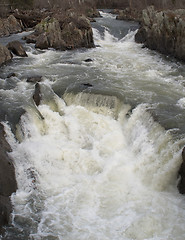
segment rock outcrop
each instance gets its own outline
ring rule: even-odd
[[[25,57],[27,57],[27,55],[22,45],[19,41],[11,41],[13,42],[9,42],[6,47],[14,54],[18,56]]]
[[[8,48],[0,44],[0,66],[5,63],[11,60],[12,59],[12,55],[8,49],[6,49]]]
[[[94,47],[93,35],[91,26],[89,20],[84,16],[79,16],[73,15],[75,16],[69,16],[64,19],[60,20],[53,17],[48,17],[41,21],[35,28],[35,32],[26,38],[26,41],[35,43],[36,48],[44,49],[51,48],[62,50],[72,49],[79,48],[83,47],[88,48]]]
[[[118,14],[116,18],[118,20],[132,21],[136,21],[140,22],[141,21],[142,11],[140,10],[134,9],[136,8],[132,9],[130,8],[126,8],[123,10],[118,10],[116,11],[115,9],[115,13]]]
[[[17,187],[15,176],[14,166],[11,159],[10,158],[7,153],[11,151],[10,145],[7,142],[5,138],[4,126],[0,123],[0,232],[1,234],[3,230],[3,226],[8,224],[9,220],[10,214],[12,210],[10,198],[11,194],[16,191]]]
[[[141,27],[136,34],[135,39],[137,43],[143,43],[147,47],[153,50],[156,50],[164,54],[170,55],[176,57],[177,59],[185,61],[185,40],[184,42],[185,36],[185,9],[180,9],[173,11],[167,10],[169,11],[155,11],[153,7],[149,7],[143,11],[142,16],[142,22]]]
[[[4,19],[0,19],[0,37],[5,36],[9,36],[10,34],[17,33],[22,31],[22,27],[21,25],[13,15],[10,15],[8,18]]]

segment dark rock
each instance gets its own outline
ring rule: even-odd
[[[16,77],[17,76],[16,73],[11,73],[7,75],[7,78]]]
[[[7,141],[6,142],[5,135],[4,127],[1,123],[0,126],[0,232],[2,233],[4,225],[8,224],[9,220],[9,217],[12,210],[10,198],[11,194],[16,191],[17,187],[17,185],[15,177],[15,172],[13,163],[11,159],[7,153],[11,151],[11,148]]]
[[[82,86],[89,87],[93,87],[93,85],[89,83],[83,83]]]
[[[12,59],[12,55],[8,49],[6,48],[8,47],[2,46],[0,43],[0,66],[5,63],[11,60]]]
[[[185,148],[183,148],[182,155],[182,160],[183,160],[179,171],[180,179],[179,184],[178,182],[178,187],[179,191],[181,194],[185,194]]]
[[[5,36],[9,36],[10,34],[17,33],[22,31],[22,27],[21,25],[13,15],[11,15],[6,19],[0,19],[0,37]]]
[[[93,60],[89,58],[87,59],[85,59],[84,62],[93,62]]]
[[[185,9],[180,9],[173,11],[168,10],[166,11],[155,11],[154,7],[148,7],[147,9],[143,10],[142,15],[142,20],[141,27],[136,34],[135,37],[136,42],[142,43],[147,47],[153,50],[156,50],[164,54],[173,56],[180,60],[185,61],[185,45],[184,41],[185,37]]]
[[[22,45],[19,41],[11,41],[13,42],[9,42],[6,47],[14,54],[18,56],[25,57],[27,57],[27,55]]]
[[[27,82],[34,83],[41,82],[42,80],[42,76],[31,76],[33,77],[28,77],[27,80]]]
[[[135,36],[135,41],[138,43],[145,43],[147,39],[147,29],[146,31],[145,27],[141,28],[140,28]]]
[[[33,95],[33,99],[36,105],[38,106],[40,104],[41,98],[41,94],[40,87],[39,83],[36,83],[35,86],[35,90]]]

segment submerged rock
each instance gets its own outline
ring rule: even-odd
[[[180,9],[173,11],[169,10],[163,11],[155,11],[154,7],[148,7],[147,9],[143,10],[142,15],[142,23],[141,27],[136,34],[135,39],[136,43],[143,43],[147,47],[153,50],[156,50],[164,54],[170,55],[176,57],[177,59],[185,61],[185,41],[184,43],[185,35],[185,9]]]
[[[93,85],[89,83],[83,83],[82,86],[87,87],[93,87]]]
[[[6,47],[14,54],[18,56],[24,57],[28,57],[25,50],[24,49],[22,45],[19,41],[11,41],[13,42],[9,42]]]
[[[3,226],[8,224],[10,215],[12,208],[10,198],[11,194],[16,191],[17,187],[17,183],[16,183],[14,166],[12,162],[12,161],[7,153],[11,151],[11,148],[7,141],[6,142],[5,135],[4,127],[0,122],[0,232],[1,234],[3,230]]]
[[[83,61],[85,62],[92,62],[94,61],[90,58],[88,58]]]
[[[12,59],[12,55],[8,49],[8,48],[0,44],[0,66],[5,63],[11,60]]]

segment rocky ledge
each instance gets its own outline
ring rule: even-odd
[[[155,11],[154,7],[152,6],[142,11],[142,19],[141,26],[137,33],[134,40],[138,43],[143,43],[147,47],[153,50],[156,50],[164,54],[172,56],[180,60],[185,61],[185,40],[184,42],[185,36],[185,9],[179,9],[172,11],[173,10],[159,11]]]

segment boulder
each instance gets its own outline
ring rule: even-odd
[[[25,57],[27,57],[27,55],[22,45],[19,41],[11,41],[13,42],[9,42],[6,47],[14,54],[18,56]]]
[[[39,83],[36,83],[35,86],[34,94],[33,95],[33,99],[37,107],[40,103],[41,99],[41,94],[40,87]]]
[[[0,66],[5,63],[11,60],[12,59],[12,55],[8,49],[8,48],[0,44]]]
[[[41,21],[35,28],[35,32],[31,34],[31,36],[26,37],[26,42],[35,42],[36,48],[45,49],[49,48],[53,48],[59,50],[63,50],[79,48],[83,47],[88,48],[94,47],[93,34],[90,22],[85,16],[79,16],[70,12],[70,14],[60,21],[53,17],[48,17]]]
[[[94,61],[90,58],[88,58],[83,61],[88,63],[90,62],[92,62]]]
[[[13,15],[11,15],[6,19],[0,19],[0,37],[5,36],[9,36],[10,34],[17,33],[22,31],[22,27],[21,25]]]
[[[143,43],[147,47],[153,50],[156,50],[164,54],[173,56],[180,60],[185,61],[185,41],[184,43],[185,35],[185,9],[180,9],[173,11],[168,10],[164,11],[155,11],[154,7],[149,7],[143,11],[142,16],[142,21],[141,26],[135,36],[135,41],[138,43]]]
[[[36,42],[36,48],[44,49],[51,48],[63,50],[67,49],[64,41],[62,38],[60,25],[58,19],[48,17],[43,20],[36,26],[35,35],[36,37],[37,35]]]
[[[82,47],[86,48],[90,48],[94,47],[93,34],[90,22],[86,17],[82,15],[83,16],[75,16],[69,21],[71,22],[64,23],[62,27],[62,37],[66,44],[68,49],[82,48]]]
[[[8,224],[10,215],[12,208],[10,198],[11,194],[16,191],[17,187],[16,179],[15,176],[15,172],[13,163],[11,159],[7,153],[11,151],[11,148],[7,141],[6,142],[5,135],[4,127],[0,122],[0,232],[1,234],[3,230],[3,226]]]

